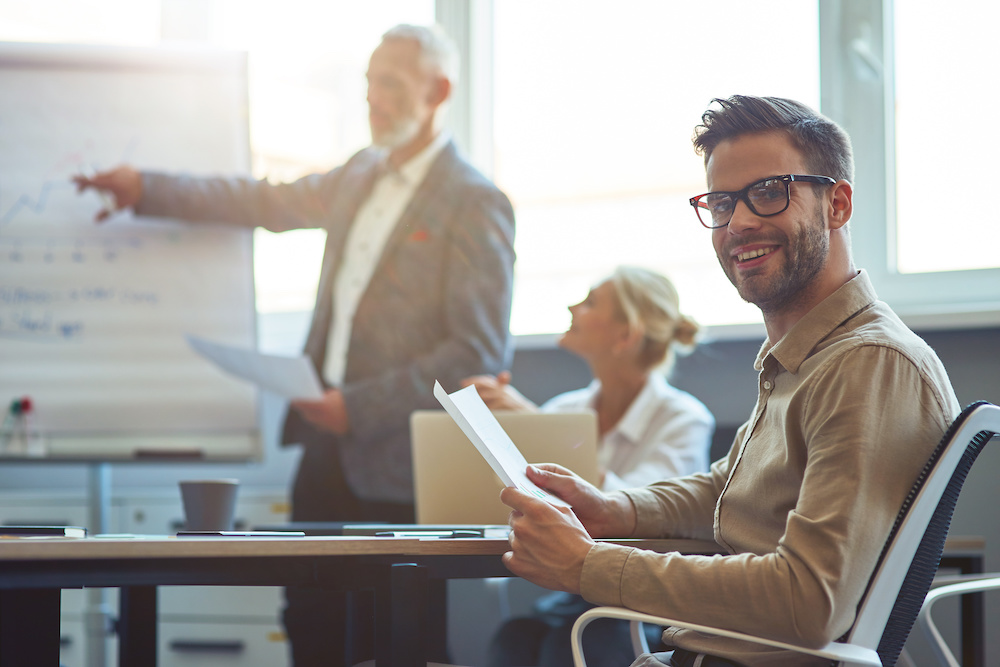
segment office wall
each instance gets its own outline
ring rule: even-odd
[[[711,409],[721,427],[740,425],[751,411],[755,399],[756,377],[752,364],[760,344],[759,339],[705,343],[692,354],[678,359],[671,382],[697,396]],[[178,464],[153,467],[139,463],[112,465],[112,484],[116,487],[170,486],[183,477],[210,475],[238,476],[248,486],[287,487],[298,456],[297,448],[281,448],[276,443],[284,406],[276,397],[262,397],[261,420],[266,453],[262,464]],[[949,331],[922,332],[923,336],[938,353],[949,372],[961,404],[982,398],[1000,404],[1000,327]],[[539,403],[561,391],[585,385],[591,379],[586,365],[578,358],[560,349],[527,349],[516,352],[512,370],[515,384],[526,396]],[[51,488],[69,489],[86,487],[86,465],[17,463],[0,466],[0,490]],[[263,316],[260,325],[261,344],[271,352],[293,352],[301,344],[309,314],[294,313]],[[965,496],[973,496],[978,477],[1000,479],[1000,451],[1000,447],[991,447],[974,470]],[[984,519],[992,519],[992,531],[1000,538],[1000,517],[984,511]],[[985,491],[988,497],[994,492],[990,485]],[[978,514],[971,506],[967,511]]]

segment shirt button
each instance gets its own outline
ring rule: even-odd
[[[764,389],[767,390],[771,390],[772,386],[772,384],[770,380],[765,380],[763,384]]]

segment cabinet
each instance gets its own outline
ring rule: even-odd
[[[248,617],[238,621],[231,619],[227,622],[216,622],[204,619],[200,622],[187,622],[173,621],[161,622],[159,629],[158,664],[179,667],[210,667],[227,666],[266,667],[286,665],[288,661],[287,644],[282,630],[273,619]]]
[[[158,592],[158,664],[163,667],[195,667],[223,665],[230,667],[282,666],[288,663],[287,644],[280,621],[282,590],[277,587],[161,587]],[[178,491],[172,490],[165,493],[132,493],[121,496],[121,532],[141,534],[172,534],[183,527],[183,510]],[[284,494],[240,488],[238,493],[234,528],[243,530],[258,525],[283,523],[288,520],[288,504]]]
[[[158,594],[158,664],[162,667],[255,667],[259,666],[282,667],[288,663],[288,647],[280,621],[281,589],[276,587],[161,587]],[[167,488],[160,490],[115,490],[109,521],[111,532],[142,534],[173,534],[183,526],[183,510],[177,488]],[[0,492],[0,523],[23,524],[65,524],[86,526],[88,515],[87,499],[81,494]],[[60,662],[65,667],[95,667],[88,664],[88,642],[98,641],[97,633],[87,633],[87,610],[93,611],[95,592],[85,590],[67,590],[62,593]],[[288,504],[283,491],[241,488],[237,497],[236,528],[283,523],[288,520]],[[117,644],[113,637],[107,637],[104,651],[109,667],[117,665]],[[112,616],[117,612],[117,595],[112,591],[105,594],[105,607]]]

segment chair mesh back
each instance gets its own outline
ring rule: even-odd
[[[938,568],[958,497],[968,473],[982,449],[994,434],[990,431],[981,431],[972,438],[948,483],[922,537],[889,617],[877,650],[884,667],[894,667],[916,618]],[[956,433],[971,412],[987,402],[981,401],[967,406],[944,435],[918,477],[898,514],[874,572],[879,572],[884,559],[916,497],[935,468]]]

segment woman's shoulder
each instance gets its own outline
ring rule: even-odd
[[[593,399],[599,388],[599,384],[596,380],[586,387],[568,391],[557,395],[551,398],[542,405],[540,409],[546,412],[553,412],[573,410],[581,410],[591,408]]]

